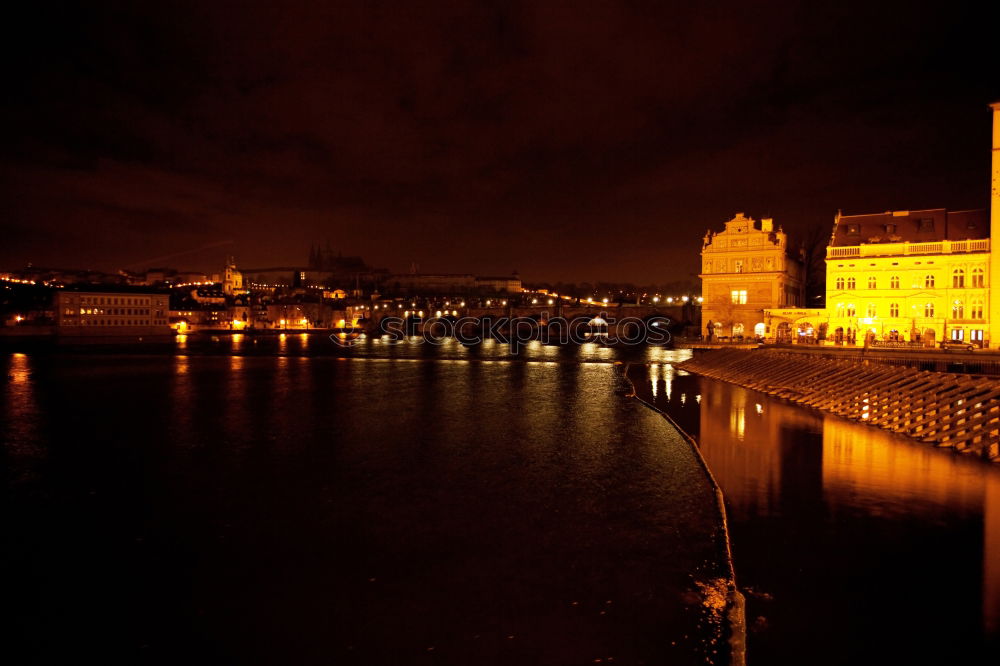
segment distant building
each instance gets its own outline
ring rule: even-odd
[[[409,274],[390,274],[382,284],[387,291],[438,295],[476,293],[488,294],[501,293],[519,293],[523,291],[521,278],[517,275],[496,277],[478,277],[471,274],[428,274],[411,273]]]
[[[115,335],[169,333],[169,298],[166,294],[131,291],[75,290],[56,290],[54,307],[57,333],[71,335]]]
[[[718,233],[708,232],[705,237],[702,252],[702,333],[706,334],[710,324],[713,337],[763,337],[770,335],[763,312],[769,308],[802,306],[804,299],[804,271],[801,259],[788,253],[786,234],[779,227],[776,231],[772,219],[766,218],[758,221],[739,213],[725,224],[725,231]]]
[[[410,292],[442,294],[449,293],[464,293],[476,287],[476,277],[471,274],[412,274],[392,274],[386,280],[385,285],[391,290]]]
[[[519,276],[515,274],[507,277],[475,277],[475,286],[478,291],[484,293],[520,293],[523,291],[522,282]]]
[[[229,257],[224,270],[222,282],[222,289],[224,294],[229,297],[247,294],[247,290],[244,286],[243,274],[235,267],[235,261],[233,257]]]

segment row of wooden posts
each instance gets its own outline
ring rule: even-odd
[[[882,365],[861,360],[839,359],[762,349],[758,350],[721,350],[699,353],[675,367],[697,374],[726,381],[866,424],[876,426],[933,444],[979,455],[988,460],[1000,461],[1000,379],[978,375],[948,373]]]

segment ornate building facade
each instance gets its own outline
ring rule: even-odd
[[[779,228],[775,230],[773,220],[767,217],[759,221],[739,213],[725,224],[725,230],[719,233],[707,232],[702,249],[702,328],[707,336],[741,338],[755,337],[762,338],[770,335],[763,313],[769,308],[802,306],[804,297],[804,273],[801,259],[788,254],[787,235]]]
[[[837,216],[830,245],[827,249],[827,304],[828,338],[834,342],[861,345],[870,341],[911,342],[932,346],[945,339],[972,344],[979,347],[988,346],[990,339],[988,321],[990,242],[987,216],[985,210],[949,212],[943,209],[914,211],[894,211],[873,215]]]

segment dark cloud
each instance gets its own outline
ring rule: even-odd
[[[987,203],[989,121],[986,103],[999,94],[986,11],[957,3],[679,3],[649,2],[253,3],[76,3],[20,7],[6,24],[3,120],[4,225],[12,230],[0,251],[5,266],[29,261],[113,268],[233,238],[238,257],[247,265],[300,262],[312,240],[326,240],[375,264],[403,270],[414,261],[427,270],[506,272],[516,268],[529,278],[670,280],[695,271],[699,236],[737,211],[772,215],[791,230],[829,224],[838,207],[853,212],[924,206],[973,207]],[[174,262],[215,260],[194,254]]]

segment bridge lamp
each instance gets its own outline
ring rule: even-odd
[[[547,302],[549,304],[547,305],[552,305],[554,302],[554,300],[550,298]]]
[[[699,296],[697,299],[698,304],[703,302],[703,297]]]
[[[687,302],[689,299],[688,295],[681,298],[683,302]]]
[[[609,299],[607,298],[605,298],[601,301],[605,304],[607,304],[609,303]]]
[[[654,296],[652,300],[653,300],[654,303],[658,303],[660,299],[659,298],[658,296]]]

